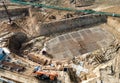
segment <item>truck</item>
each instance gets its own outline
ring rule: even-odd
[[[11,61],[13,60],[10,58],[10,53],[9,49],[2,47],[0,47],[0,68],[3,69],[12,71],[21,72],[25,70],[25,67],[22,66]]]
[[[52,81],[53,81],[57,80],[58,76],[59,75],[55,72],[47,72],[49,71],[45,72],[47,71],[42,71],[40,66],[36,66],[33,71],[34,75],[35,73],[35,77],[37,77],[39,79],[47,80],[48,79]]]

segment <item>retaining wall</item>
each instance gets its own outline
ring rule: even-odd
[[[8,11],[11,18],[12,17],[24,15],[28,14],[28,8],[17,8],[13,9],[9,9]],[[5,10],[0,10],[0,20],[8,19],[8,18],[7,14]]]
[[[47,35],[53,33],[62,31],[74,28],[82,28],[82,26],[92,25],[93,24],[106,22],[107,21],[107,17],[106,16],[92,15],[87,15],[83,16],[77,17],[65,19],[60,21],[51,22],[42,24],[40,28],[40,35]]]
[[[76,0],[76,5],[74,6],[86,6],[93,5],[95,1],[96,0]]]

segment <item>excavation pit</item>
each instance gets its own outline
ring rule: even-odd
[[[57,59],[72,58],[76,56],[77,56],[87,53],[94,51],[98,49],[106,47],[110,45],[114,39],[113,35],[111,35],[107,30],[100,28],[103,26],[97,26],[90,28],[76,31],[68,33],[58,36],[57,37],[52,39],[47,42],[46,43],[46,47],[45,45],[46,50],[49,54],[53,55],[53,58]]]
[[[17,54],[20,55],[19,52],[20,54],[20,50],[22,46],[22,45],[27,39],[27,35],[26,34],[21,32],[18,32],[16,33],[9,38],[9,41],[8,46],[11,51],[12,52]]]

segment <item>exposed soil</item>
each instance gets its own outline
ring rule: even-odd
[[[66,19],[83,15],[84,14],[80,13],[64,11],[50,9],[32,8],[30,6],[29,16],[21,17],[23,18],[13,20],[13,25],[7,24],[6,20],[1,22],[0,25],[0,45],[1,47],[8,46],[12,53],[11,55],[13,60],[13,62],[18,64],[23,65],[26,67],[26,71],[21,73],[16,72],[16,74],[12,72],[4,70],[6,72],[0,72],[1,77],[2,76],[10,77],[11,74],[15,80],[23,80],[20,82],[30,83],[37,82],[38,80],[38,79],[33,78],[34,74],[32,73],[35,66],[41,66],[43,70],[43,71],[56,72],[59,74],[58,79],[59,80],[63,83],[77,83],[75,82],[78,78],[83,83],[115,83],[119,83],[120,73],[119,69],[120,67],[119,63],[120,47],[120,27],[119,29],[120,23],[120,18],[110,17],[108,17],[107,23],[106,23],[99,25],[100,30],[95,28],[99,26],[97,24],[96,26],[91,28],[88,26],[89,30],[84,31],[85,29],[77,35],[81,37],[84,36],[83,39],[77,39],[80,42],[76,42],[76,38],[76,34],[73,34],[73,30],[69,33],[70,32],[66,33],[71,37],[72,42],[67,42],[71,39],[69,37],[67,41],[67,37],[63,43],[62,39],[62,37],[60,41],[62,45],[57,45],[55,41],[52,41],[51,40],[55,39],[60,39],[60,37],[65,35],[66,32],[58,33],[54,33],[55,36],[50,35],[48,36],[39,36],[40,26],[42,24],[46,22],[52,22],[59,21],[62,19]],[[120,14],[120,8],[119,3],[118,5],[119,0],[114,1],[112,0],[100,0],[102,1],[97,0],[92,6],[82,7],[76,8],[77,9],[90,9],[92,8],[96,10]],[[40,2],[48,5],[52,5],[75,8],[75,6],[75,4],[70,4],[68,0],[44,0],[47,2]],[[51,50],[50,49],[54,50],[54,55],[56,52],[58,60],[57,60],[47,56],[47,51],[42,47],[47,47],[47,50]],[[73,73],[71,72],[68,76],[68,72],[64,72],[64,68],[73,68]],[[98,49],[94,49],[96,48],[97,48],[96,44],[98,45],[104,38],[104,42],[100,45],[103,45]],[[22,57],[17,56],[20,55],[22,47],[24,47],[23,54],[22,52]],[[75,54],[75,57],[68,59],[68,57],[72,53],[73,53],[73,57]],[[111,42],[109,41],[113,40],[109,45],[104,47],[106,41],[106,43]],[[75,52],[76,48],[79,48],[79,51],[82,52],[81,54],[76,51]],[[11,6],[9,8],[13,9],[18,7],[19,6],[15,7]],[[64,59],[59,60],[62,55],[64,56]],[[111,34],[114,38],[114,39],[108,40],[111,38]],[[51,42],[52,43],[48,45],[46,42],[50,43],[50,40]],[[29,54],[33,54],[30,56],[34,58],[30,58]],[[46,63],[43,66],[42,61]],[[40,83],[44,82],[47,83],[47,82],[39,80],[41,82]],[[72,80],[72,78],[75,78],[76,80]],[[0,9],[4,9],[1,6]],[[74,32],[78,32],[76,29]],[[57,51],[60,51],[58,55]],[[18,79],[20,75],[21,79]],[[87,34],[89,33],[93,35],[91,35]],[[9,39],[9,43],[7,42]],[[95,50],[91,50],[89,49],[93,49]],[[56,83],[58,82],[54,82],[52,83]],[[83,35],[80,34],[82,33]],[[63,52],[62,54],[60,53]],[[64,53],[67,52],[69,53]],[[67,54],[68,56],[65,55]],[[80,73],[78,72],[81,71]]]

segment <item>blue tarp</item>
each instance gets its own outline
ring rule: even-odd
[[[0,61],[4,60],[4,59],[6,56],[6,54],[5,54],[3,49],[1,47],[0,50]]]

